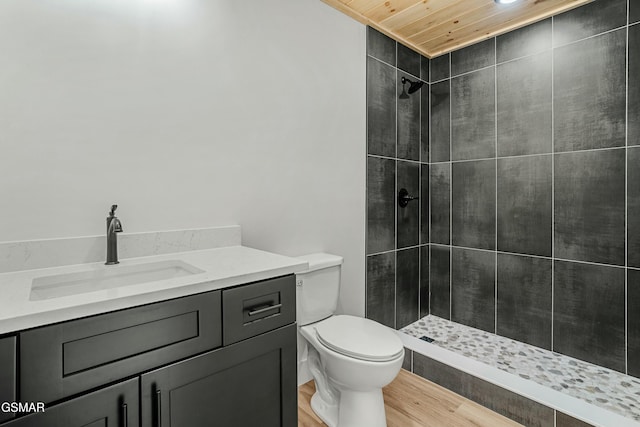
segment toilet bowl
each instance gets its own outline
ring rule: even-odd
[[[316,384],[316,391],[311,400],[311,409],[330,427],[387,427],[382,388],[393,380],[399,372],[404,358],[404,349],[401,341],[394,331],[372,320],[348,315],[334,315],[339,287],[341,258],[326,254],[314,254],[301,258],[309,262],[309,270],[297,274],[297,302],[299,331],[307,344],[306,353],[310,372]]]

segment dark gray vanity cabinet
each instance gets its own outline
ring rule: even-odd
[[[224,289],[207,292],[17,332],[15,336],[0,339],[0,400],[46,403],[45,412],[19,415],[13,418],[0,419],[1,427],[227,427],[259,426],[264,427],[297,427],[297,373],[294,276],[290,275]]]
[[[14,402],[16,399],[16,337],[6,337],[4,338],[0,338],[0,403],[5,402]],[[13,414],[0,412],[0,422],[13,418]]]
[[[296,325],[290,325],[244,341],[165,367],[142,376],[142,427],[228,427],[249,426],[272,427],[295,427],[297,422],[296,351]]]
[[[31,414],[6,423],[2,427],[115,427],[139,427],[139,412],[138,379],[132,379],[127,381],[92,392],[48,408],[43,412]]]

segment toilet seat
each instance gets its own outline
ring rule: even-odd
[[[402,342],[392,330],[372,320],[348,315],[337,315],[324,320],[314,325],[318,341],[326,347],[334,351],[347,356],[367,361],[384,362],[392,360],[402,356],[404,350]]]

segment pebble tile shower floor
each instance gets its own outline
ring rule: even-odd
[[[618,372],[520,342],[446,320],[435,316],[429,315],[402,329],[404,333],[419,338],[427,337],[433,340],[433,344],[491,366],[567,394],[626,417],[640,421],[640,379]]]

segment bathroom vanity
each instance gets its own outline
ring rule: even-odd
[[[212,280],[181,282],[179,297],[165,299],[156,293],[153,302],[15,331],[0,335],[0,402],[45,402],[45,412],[20,415],[0,413],[0,426],[5,427],[91,427],[106,426],[133,427],[279,426],[292,427],[297,426],[296,341],[295,277],[292,273],[305,264],[285,263],[280,268],[261,270],[257,266],[251,274],[220,275]],[[263,279],[236,283],[250,277],[268,277]],[[208,272],[197,260],[191,259],[191,263]],[[169,284],[163,282],[167,291],[175,291]],[[53,317],[60,317],[59,312],[52,312]]]

